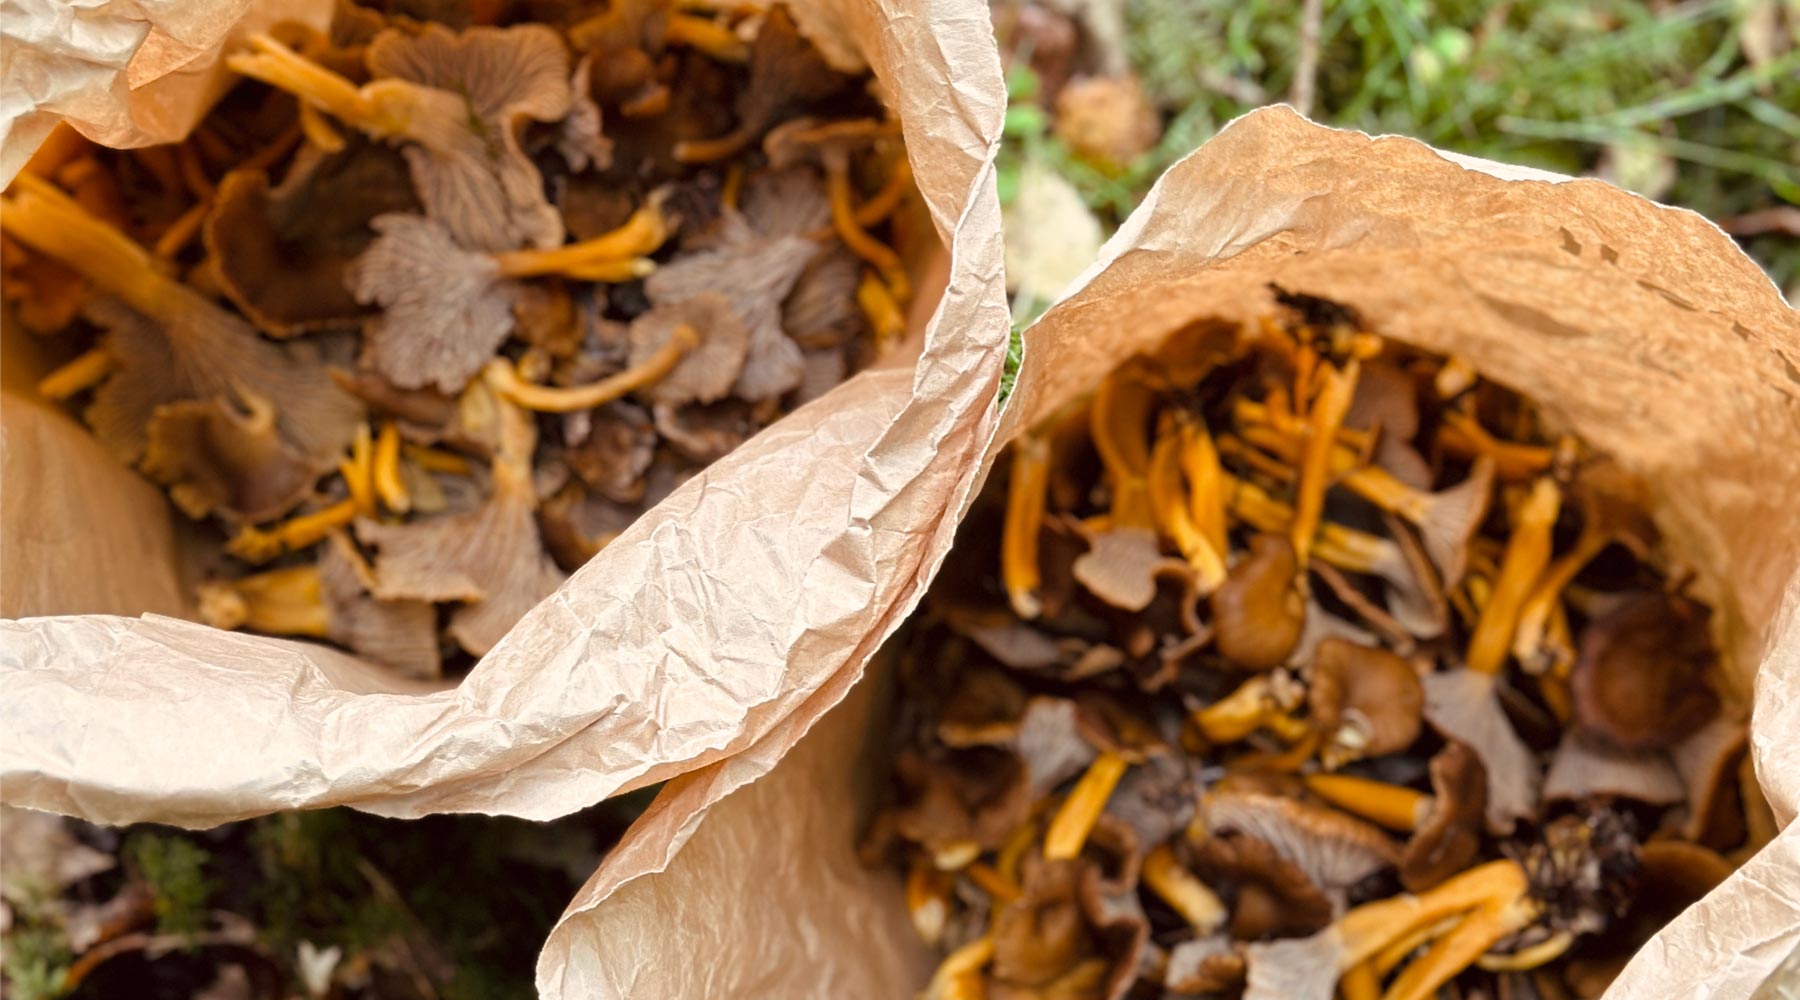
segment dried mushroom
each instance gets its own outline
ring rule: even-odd
[[[1527,400],[1481,380],[1471,367],[1380,339],[1353,309],[1277,289],[1275,313],[1225,341],[1188,331],[1099,379],[1093,393],[1021,433],[970,520],[982,529],[953,551],[901,660],[898,797],[877,814],[881,859],[953,877],[933,899],[930,927],[955,927],[928,995],[1409,999],[1507,995],[1528,979],[1545,995],[1588,995],[1675,910],[1642,900],[1648,885],[1685,904],[1774,832],[1743,783],[1745,724],[1714,685],[1719,660],[1706,607],[1690,597],[1649,521],[1643,489],[1604,457],[1546,433]],[[979,743],[981,771],[959,776],[1006,809],[979,812],[991,824],[972,837],[968,809],[949,827],[957,849],[894,822],[917,809],[910,761],[937,761],[933,782],[956,789],[956,755]],[[1128,969],[1103,940],[1070,866],[1114,858],[1127,831],[1133,858],[1109,871],[1118,942],[1147,925],[1142,961]]]
[[[66,361],[40,381],[39,394],[80,414],[103,444],[166,490],[173,507],[196,521],[203,614],[214,625],[325,641],[410,675],[460,674],[556,587],[699,470],[876,359],[898,339],[909,287],[894,238],[914,190],[897,123],[887,118],[867,76],[833,71],[780,5],[692,6],[668,0],[620,0],[587,10],[542,5],[368,4],[339,0],[328,31],[288,22],[246,39],[224,62],[242,76],[183,144],[110,151],[64,129],[0,203],[0,296],[31,330],[57,335]],[[1020,746],[1048,737],[1042,713],[1025,712]]]

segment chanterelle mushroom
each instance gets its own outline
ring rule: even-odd
[[[448,632],[471,654],[484,655],[526,612],[554,591],[564,578],[543,547],[534,513],[539,502],[532,483],[530,458],[537,434],[528,413],[499,401],[500,440],[491,469],[491,495],[481,508],[467,513],[425,518],[398,525],[365,520],[357,523],[357,538],[379,550],[375,566],[375,595],[382,598],[464,602],[451,616]]]
[[[1626,598],[1615,610],[1590,624],[1580,638],[1580,656],[1571,679],[1578,722],[1624,749],[1665,748],[1693,732],[1717,713],[1719,702],[1705,675],[1717,660],[1708,631],[1710,615],[1706,608],[1687,598],[1659,593],[1639,593]]]
[[[366,313],[344,282],[345,267],[375,238],[369,223],[378,215],[415,211],[419,205],[406,176],[405,163],[394,150],[356,137],[341,151],[327,154],[309,146],[299,153],[282,182],[271,189],[266,174],[258,170],[235,170],[221,182],[202,234],[226,295],[264,331],[279,337],[353,323]]]
[[[379,34],[367,49],[367,63],[376,79],[360,87],[262,34],[249,39],[253,52],[227,58],[232,69],[281,88],[378,139],[402,142],[415,186],[429,216],[447,228],[462,247],[499,253],[523,246],[555,247],[565,235],[560,217],[544,197],[541,175],[518,144],[524,121],[559,121],[571,104],[569,57],[561,38],[546,26],[479,27],[457,32],[429,24],[415,36],[391,29]]]
[[[1413,666],[1389,651],[1340,639],[1327,639],[1319,644],[1314,656],[1308,698],[1314,722],[1322,735],[1321,760],[1330,767],[1366,756],[1377,756],[1405,749],[1417,739],[1422,724],[1423,690]]]
[[[1305,602],[1295,585],[1298,564],[1293,547],[1286,538],[1273,534],[1258,534],[1250,540],[1249,553],[1230,569],[1225,580],[1210,597],[1214,620],[1214,641],[1221,654],[1236,666],[1248,670],[1265,670],[1283,663],[1299,639],[1306,614]]]
[[[332,383],[322,364],[258,337],[250,326],[164,273],[162,264],[113,228],[89,215],[59,190],[32,175],[20,175],[0,209],[0,225],[8,235],[78,271],[116,299],[95,299],[86,306],[89,317],[110,331],[102,343],[110,360],[85,415],[100,440],[129,462],[143,455],[152,414],[158,406],[183,400],[236,399],[248,394],[274,405],[274,425],[282,440],[308,461],[329,469],[347,445],[361,416],[361,407]]]

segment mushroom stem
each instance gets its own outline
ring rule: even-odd
[[[36,251],[75,271],[138,312],[173,328],[196,312],[212,312],[216,307],[165,272],[166,265],[117,229],[93,216],[57,187],[31,174],[21,174],[15,180],[10,194],[0,201],[0,228]]]
[[[37,383],[37,392],[46,398],[55,401],[65,400],[100,383],[115,369],[116,363],[111,354],[103,347],[94,347],[54,370]]]
[[[1309,790],[1331,804],[1392,830],[1407,832],[1415,830],[1432,797],[1413,789],[1348,775],[1316,773],[1305,776],[1304,780]]]
[[[1574,934],[1565,930],[1556,933],[1535,945],[1507,954],[1485,954],[1475,962],[1483,970],[1493,972],[1523,972],[1532,970],[1558,958],[1569,950],[1574,940]]]
[[[1241,397],[1232,400],[1232,414],[1235,421],[1247,427],[1264,427],[1288,440],[1297,442],[1307,433],[1305,423],[1288,412],[1286,405],[1286,391],[1272,392],[1267,402]],[[1369,431],[1339,426],[1334,435],[1336,444],[1358,454],[1365,452],[1374,444]]]
[[[1403,969],[1383,995],[1382,1000],[1426,1000],[1435,995],[1438,988],[1463,971],[1499,940],[1528,926],[1538,915],[1538,905],[1524,898],[1500,898],[1487,903],[1464,919],[1457,927],[1441,938],[1422,956]]]
[[[397,426],[391,420],[384,424],[375,444],[371,472],[374,490],[388,509],[396,513],[405,513],[411,509],[411,499],[400,470],[400,439]]]
[[[360,88],[353,82],[292,50],[267,34],[258,32],[246,40],[253,52],[228,55],[226,63],[233,71],[288,92],[349,124],[378,137],[399,137],[407,134],[407,121],[387,102],[371,99],[369,87]],[[378,81],[381,86],[405,89],[408,85],[400,80]]]
[[[1144,883],[1202,935],[1211,934],[1222,926],[1228,914],[1224,903],[1209,887],[1177,860],[1172,849],[1165,843],[1152,849],[1142,860],[1142,878]]]
[[[330,613],[322,598],[322,586],[316,567],[311,564],[278,569],[233,580],[208,582],[199,587],[198,611],[212,627],[230,630],[244,627],[269,634],[329,637]]]
[[[673,148],[673,156],[679,163],[694,164],[715,162],[735,155],[756,137],[748,123],[741,123],[727,134],[711,139],[678,141]]]
[[[1147,489],[1154,518],[1160,531],[1173,540],[1196,573],[1197,594],[1209,594],[1225,581],[1227,574],[1222,549],[1217,549],[1195,521],[1182,484],[1180,464],[1181,439],[1166,419],[1151,454],[1147,479]]]
[[[961,870],[973,883],[987,893],[996,903],[1004,905],[1018,899],[1022,893],[1018,885],[997,871],[993,866],[975,860]]]
[[[1495,462],[1495,474],[1503,480],[1516,481],[1529,479],[1550,467],[1554,461],[1555,453],[1551,447],[1528,445],[1501,440],[1488,433],[1473,417],[1454,411],[1446,411],[1437,441],[1453,454],[1469,458],[1487,456]]]
[[[683,13],[672,12],[667,15],[665,33],[666,41],[696,49],[721,62],[740,64],[747,62],[749,57],[749,46],[726,26],[711,19]]]
[[[1195,415],[1179,420],[1180,438],[1180,464],[1189,484],[1189,504],[1191,519],[1214,552],[1223,557],[1229,551],[1224,477],[1215,443],[1204,421]]]
[[[1458,355],[1450,355],[1434,377],[1434,390],[1441,400],[1450,400],[1466,391],[1474,385],[1478,378],[1478,374],[1473,364],[1465,357]]]
[[[1267,674],[1260,674],[1250,678],[1224,698],[1192,713],[1191,717],[1207,740],[1214,744],[1225,744],[1240,741],[1274,718],[1281,717]]]
[[[1466,660],[1468,668],[1490,674],[1498,672],[1505,662],[1524,602],[1542,573],[1550,555],[1551,534],[1560,509],[1560,491],[1551,479],[1544,477],[1536,481],[1519,511],[1517,523],[1507,545],[1492,595],[1483,609],[1469,644]]]
[[[906,324],[901,309],[887,285],[871,270],[865,270],[856,290],[856,299],[872,331],[878,355],[886,355],[904,338]]]
[[[910,297],[910,284],[899,256],[894,250],[867,233],[859,223],[852,202],[848,172],[848,156],[841,151],[831,151],[824,157],[828,193],[834,230],[846,247],[874,267],[882,276],[896,301],[904,301]]]
[[[982,971],[993,957],[995,948],[992,936],[983,936],[956,949],[946,956],[933,973],[926,987],[920,995],[920,1000],[978,1000],[986,995]]]
[[[295,517],[268,529],[245,526],[226,544],[228,553],[247,562],[256,563],[266,562],[285,552],[297,551],[322,541],[332,530],[351,523],[361,511],[354,498],[346,498],[317,511]]]
[[[1380,982],[1370,962],[1364,962],[1353,966],[1343,974],[1338,985],[1342,1000],[1379,1000],[1380,992]]]
[[[1149,393],[1129,373],[1115,372],[1102,381],[1095,391],[1089,410],[1090,436],[1105,468],[1111,491],[1111,527],[1153,528],[1154,524],[1148,493],[1147,474],[1150,461],[1150,447],[1145,437],[1150,403]]]
[[[297,123],[308,142],[327,153],[339,153],[345,148],[346,143],[343,137],[329,121],[317,105],[305,100],[298,102]]]
[[[949,913],[953,879],[946,873],[938,871],[920,859],[914,863],[909,871],[905,886],[906,904],[915,930],[926,944],[935,947],[941,939]]]
[[[1089,766],[1057,811],[1046,831],[1043,856],[1049,860],[1070,860],[1079,856],[1088,836],[1127,767],[1126,759],[1109,751],[1100,754]]]
[[[591,239],[547,250],[523,249],[493,254],[502,276],[516,278],[558,274],[589,281],[623,281],[645,276],[655,268],[653,262],[643,258],[660,247],[670,235],[671,227],[663,211],[667,192],[657,191],[623,224],[616,229]]]
[[[201,201],[194,204],[173,221],[158,235],[151,250],[156,257],[166,260],[176,257],[192,240],[199,231],[211,207],[210,201]]]
[[[699,333],[691,325],[683,324],[676,328],[669,340],[640,364],[593,383],[567,388],[536,385],[523,380],[512,365],[502,358],[490,361],[485,370],[486,381],[496,393],[517,405],[536,412],[568,413],[585,411],[617,399],[666,377],[688,352],[699,345]]]
[[[469,475],[471,468],[468,459],[455,453],[408,443],[403,449],[408,459],[421,468],[428,471],[456,475]]]
[[[1529,672],[1540,672],[1549,665],[1544,660],[1544,647],[1548,638],[1551,620],[1563,593],[1578,574],[1612,542],[1612,533],[1604,529],[1590,526],[1584,528],[1571,550],[1551,563],[1522,606],[1512,641],[1513,654]]]
[[[902,156],[897,158],[882,188],[856,209],[855,220],[858,225],[865,228],[879,224],[895,211],[912,187],[913,171],[909,160]]]
[[[360,515],[372,517],[377,514],[372,440],[367,424],[357,426],[352,445],[351,458],[339,462],[338,469],[355,504]]]
[[[1304,572],[1322,515],[1325,492],[1329,483],[1336,430],[1341,425],[1351,403],[1360,372],[1359,362],[1352,360],[1341,371],[1328,367],[1324,369],[1323,384],[1308,414],[1308,433],[1302,454],[1295,503],[1295,516],[1290,528],[1290,537],[1298,563]]]
[[[1464,918],[1464,913],[1455,913],[1428,924],[1423,924],[1413,928],[1406,934],[1393,940],[1366,962],[1379,978],[1384,978],[1427,943],[1437,939],[1456,927]]]
[[[1039,559],[1039,536],[1045,512],[1050,466],[1050,449],[1048,440],[1038,433],[1027,432],[1014,444],[1002,543],[1002,579],[1014,612],[1022,619],[1035,619],[1043,608],[1037,591],[1041,582]]]
[[[1495,901],[1511,902],[1525,898],[1529,881],[1522,866],[1514,860],[1497,860],[1466,870],[1422,894],[1396,896],[1362,905],[1345,913],[1336,926],[1342,947],[1340,965],[1344,969],[1371,958],[1391,943],[1404,937],[1415,929]]]

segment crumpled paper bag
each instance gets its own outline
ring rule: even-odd
[[[29,337],[7,358],[0,477],[9,504],[0,531],[3,574],[0,637],[0,784],[9,803],[113,824],[145,820],[199,827],[282,809],[347,804],[393,817],[459,810],[550,819],[753,747],[870,653],[913,606],[950,537],[991,429],[1009,324],[993,163],[1005,103],[997,52],[981,0],[813,0],[791,4],[804,31],[833,33],[825,48],[865,59],[900,117],[918,186],[948,257],[945,287],[915,363],[865,372],[778,423],[676,491],[520,622],[454,690],[426,690],[319,645],[227,633],[146,611],[179,614],[186,603],[174,569],[179,542],[162,497],[106,455],[69,417],[33,398]],[[137,5],[140,16],[234,16],[235,0]],[[131,116],[110,105],[114,123]]]
[[[1063,300],[1030,329],[1016,389],[981,463],[983,477],[1010,437],[1096,385],[1107,371],[1197,319],[1241,323],[1273,309],[1267,282],[1353,304],[1381,333],[1428,350],[1466,355],[1484,375],[1532,396],[1546,414],[1643,476],[1654,490],[1654,513],[1674,552],[1701,572],[1698,590],[1716,606],[1736,703],[1754,702],[1753,756],[1762,787],[1784,831],[1720,887],[1662,931],[1615,981],[1608,998],[1745,998],[1800,941],[1800,706],[1800,320],[1762,273],[1713,225],[1691,212],[1656,205],[1611,186],[1442,153],[1407,138],[1372,138],[1313,125],[1284,107],[1247,114],[1170,170]],[[876,677],[833,711],[830,696],[855,682],[841,677],[756,747],[670,783],[565,914],[539,961],[542,996],[693,998],[734,995],[910,997],[933,967],[907,926],[898,874],[857,869],[853,836],[866,814],[847,816],[875,792],[865,758],[885,744]],[[824,720],[802,741],[807,716]]]

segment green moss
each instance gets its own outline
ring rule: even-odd
[[[72,958],[60,929],[48,925],[26,924],[12,928],[1,947],[4,957],[0,961],[0,972],[5,975],[5,995],[15,1000],[53,1000],[64,995],[63,983]],[[15,914],[15,920],[23,916]]]
[[[127,844],[125,855],[128,861],[141,875],[152,892],[158,931],[165,934],[190,935],[204,929],[208,921],[208,907],[218,886],[206,870],[212,854],[190,840],[179,836],[158,834],[145,831],[134,835]]]

